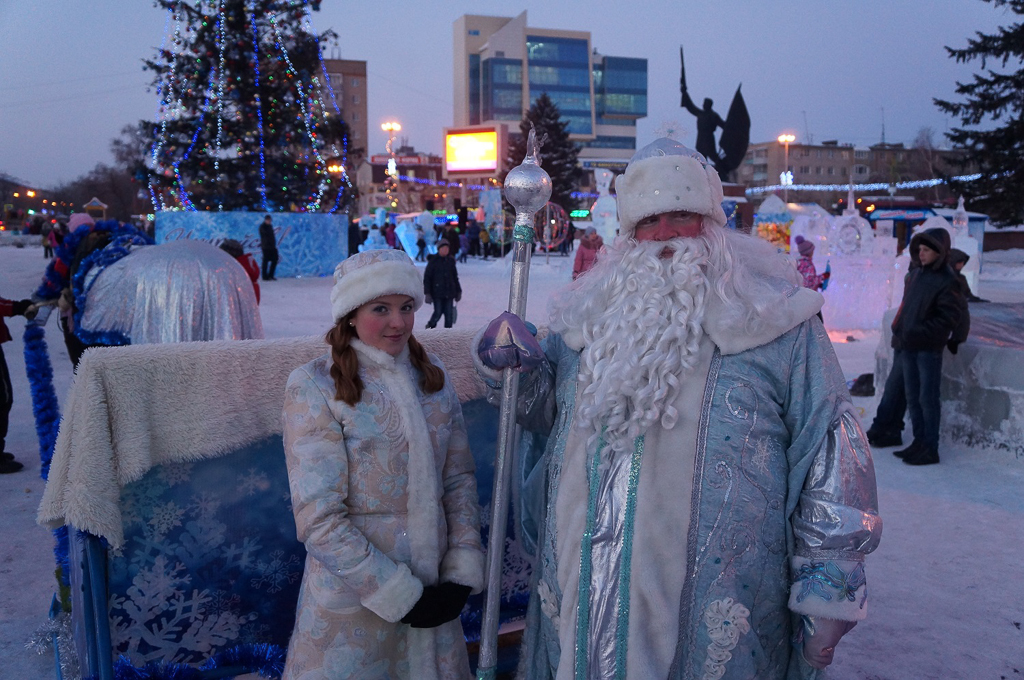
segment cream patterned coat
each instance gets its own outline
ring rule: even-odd
[[[483,585],[483,562],[474,464],[458,397],[450,380],[435,394],[424,394],[407,352],[395,357],[355,340],[364,392],[355,407],[336,400],[329,353],[293,371],[287,383],[284,411],[284,442],[297,534],[308,550],[295,623],[283,678],[289,680],[340,678],[378,679],[467,678],[469,670],[463,633],[459,619],[432,629],[414,629],[399,622],[420,597],[423,585],[448,581],[470,586],[478,593]]]

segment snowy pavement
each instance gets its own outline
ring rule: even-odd
[[[839,645],[830,677],[845,680],[901,680],[909,678],[1024,678],[1024,579],[1019,574],[1024,558],[1024,462],[1005,452],[943,446],[941,465],[922,468],[906,467],[885,448],[875,452],[880,511],[885,526],[880,547],[868,560],[869,614]],[[5,679],[55,678],[52,656],[27,651],[25,644],[44,622],[54,589],[52,537],[34,521],[43,488],[22,347],[23,318],[7,320],[15,340],[2,346],[11,372],[15,398],[6,448],[27,466],[21,473],[0,476],[0,498],[4,511],[0,534],[0,673]],[[322,334],[330,324],[329,303],[330,277],[263,282],[261,312],[267,339]],[[510,268],[505,262],[472,260],[458,267],[464,294],[458,308],[458,326],[479,325],[506,309]],[[16,299],[29,296],[39,282],[45,262],[40,247],[0,247],[0,296]],[[1019,250],[987,257],[979,295],[1000,302],[1024,302],[1024,257]],[[547,298],[570,278],[572,259],[536,254],[531,268],[528,319],[545,322]],[[847,380],[873,370],[878,332],[854,333],[855,342],[842,342],[848,333],[831,334]],[[46,327],[56,390],[62,404],[72,379],[71,365],[54,320]],[[877,397],[853,399],[867,425],[874,413]],[[417,326],[425,324],[428,310],[420,310]]]

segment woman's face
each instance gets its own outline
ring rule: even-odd
[[[368,345],[394,356],[399,355],[411,337],[415,319],[414,304],[413,298],[406,295],[394,294],[379,297],[363,305],[356,310],[352,320],[358,338]]]

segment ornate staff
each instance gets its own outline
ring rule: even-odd
[[[507,368],[503,370],[503,382],[499,421],[498,445],[495,459],[490,529],[487,558],[487,571],[488,579],[482,626],[477,675],[478,680],[494,680],[496,672],[498,632],[502,569],[508,510],[512,456],[514,444],[515,420],[519,381],[515,369]],[[551,178],[540,166],[535,129],[531,128],[527,142],[527,153],[521,164],[509,172],[504,182],[505,196],[517,211],[513,236],[512,269],[508,311],[522,319],[525,315],[530,261],[535,232],[534,219],[537,212],[546,205],[552,190]]]

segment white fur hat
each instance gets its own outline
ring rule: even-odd
[[[631,236],[638,222],[647,217],[675,211],[686,211],[706,216],[705,225],[725,226],[727,220],[721,205],[723,198],[722,184],[716,171],[701,154],[671,139],[659,138],[636,152],[629,162],[624,174],[617,177],[615,183],[620,234]]]
[[[401,294],[413,297],[415,309],[419,309],[425,300],[421,274],[409,256],[403,251],[388,249],[366,251],[355,254],[338,264],[335,270],[335,284],[331,292],[331,299],[333,318],[337,321],[365,303],[385,295]]]

